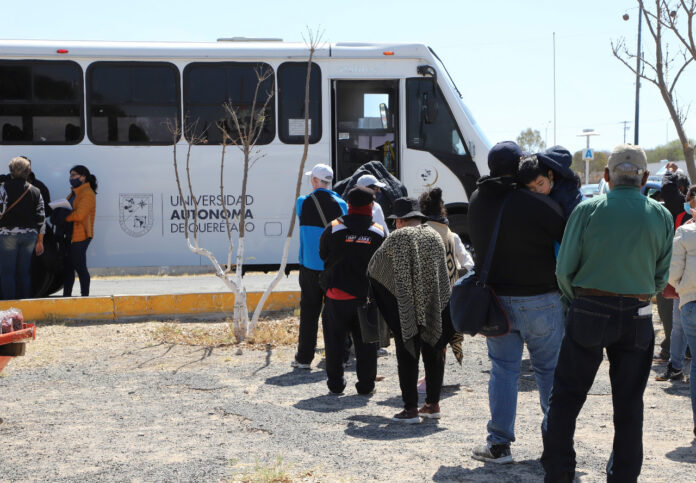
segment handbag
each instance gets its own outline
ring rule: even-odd
[[[360,328],[362,343],[374,343],[379,342],[380,338],[379,323],[379,310],[373,295],[371,284],[368,289],[368,296],[365,302],[358,307],[357,310]]]
[[[675,287],[668,283],[662,292],[662,296],[666,299],[678,299],[679,297],[678,293],[676,291]]]
[[[455,331],[473,336],[478,333],[488,337],[496,337],[506,335],[510,329],[510,322],[508,316],[493,289],[488,285],[487,281],[498,236],[503,212],[510,195],[508,194],[502,204],[488,248],[487,254],[479,275],[473,272],[467,276],[459,279],[453,287],[450,303],[450,313]]]

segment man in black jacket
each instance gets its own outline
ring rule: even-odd
[[[469,231],[476,256],[475,271],[479,273],[488,251],[495,225],[502,210],[501,223],[489,274],[488,281],[498,296],[510,319],[510,332],[505,336],[487,339],[488,353],[491,364],[489,387],[489,403],[491,418],[488,424],[487,444],[473,449],[474,459],[498,463],[513,462],[509,444],[515,440],[514,430],[518,385],[523,347],[527,345],[538,387],[542,411],[546,411],[563,332],[563,311],[555,276],[554,242],[561,242],[565,222],[560,206],[547,196],[516,188],[516,175],[522,151],[515,142],[507,141],[493,146],[488,157],[490,176],[481,177],[470,200],[468,217]]]
[[[348,214],[333,221],[323,232],[320,239],[319,255],[325,264],[327,292],[322,320],[325,348],[327,384],[331,393],[342,394],[346,384],[343,365],[346,335],[351,332],[355,347],[357,382],[355,386],[359,394],[369,394],[374,390],[377,366],[377,343],[363,343],[361,335],[357,309],[365,301],[368,291],[367,266],[372,256],[384,240],[384,228],[372,220],[372,204],[374,200],[374,192],[367,187],[355,187],[347,194]]]

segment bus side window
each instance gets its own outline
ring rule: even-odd
[[[87,70],[87,94],[88,132],[90,140],[95,144],[106,145],[170,145],[175,141],[170,126],[180,125],[179,71],[175,65],[167,62],[115,62],[103,61],[92,63]]]
[[[278,125],[279,137],[282,142],[288,144],[304,144],[305,91],[307,68],[307,62],[285,62],[278,67],[278,96],[279,120]],[[322,137],[321,113],[321,72],[318,64],[312,63],[310,75],[309,96],[309,144],[317,143]]]
[[[466,154],[463,142],[453,117],[439,87],[435,86],[432,78],[410,78],[406,80],[407,102],[407,147],[409,148],[462,156]]]
[[[232,137],[237,134],[233,121],[225,109],[223,104],[228,103],[236,109],[241,125],[250,121],[250,112],[258,82],[258,74],[270,72],[270,76],[263,81],[259,87],[256,103],[257,110],[272,95],[275,83],[275,75],[270,65],[265,63],[233,62],[196,62],[187,65],[184,71],[184,105],[185,119],[184,134],[186,138],[200,144],[222,144],[222,133],[219,126],[223,126]],[[264,113],[262,131],[255,145],[269,144],[275,138],[275,104],[272,99],[268,104]]]
[[[0,62],[0,124],[2,131],[0,138],[0,144],[77,144],[82,140],[84,131],[82,70],[77,63],[70,61],[33,61],[29,60],[13,61],[8,60]],[[65,136],[68,126],[74,126],[70,137]]]

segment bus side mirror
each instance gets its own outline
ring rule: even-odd
[[[380,116],[383,130],[384,129],[388,129],[389,125],[389,114],[388,109],[386,103],[380,103],[379,107],[380,111]]]

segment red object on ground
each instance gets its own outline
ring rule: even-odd
[[[11,343],[28,342],[31,340],[35,340],[36,336],[36,327],[34,324],[22,323],[22,329],[3,334],[0,334],[0,346]],[[13,356],[0,356],[0,373],[5,368]]]

